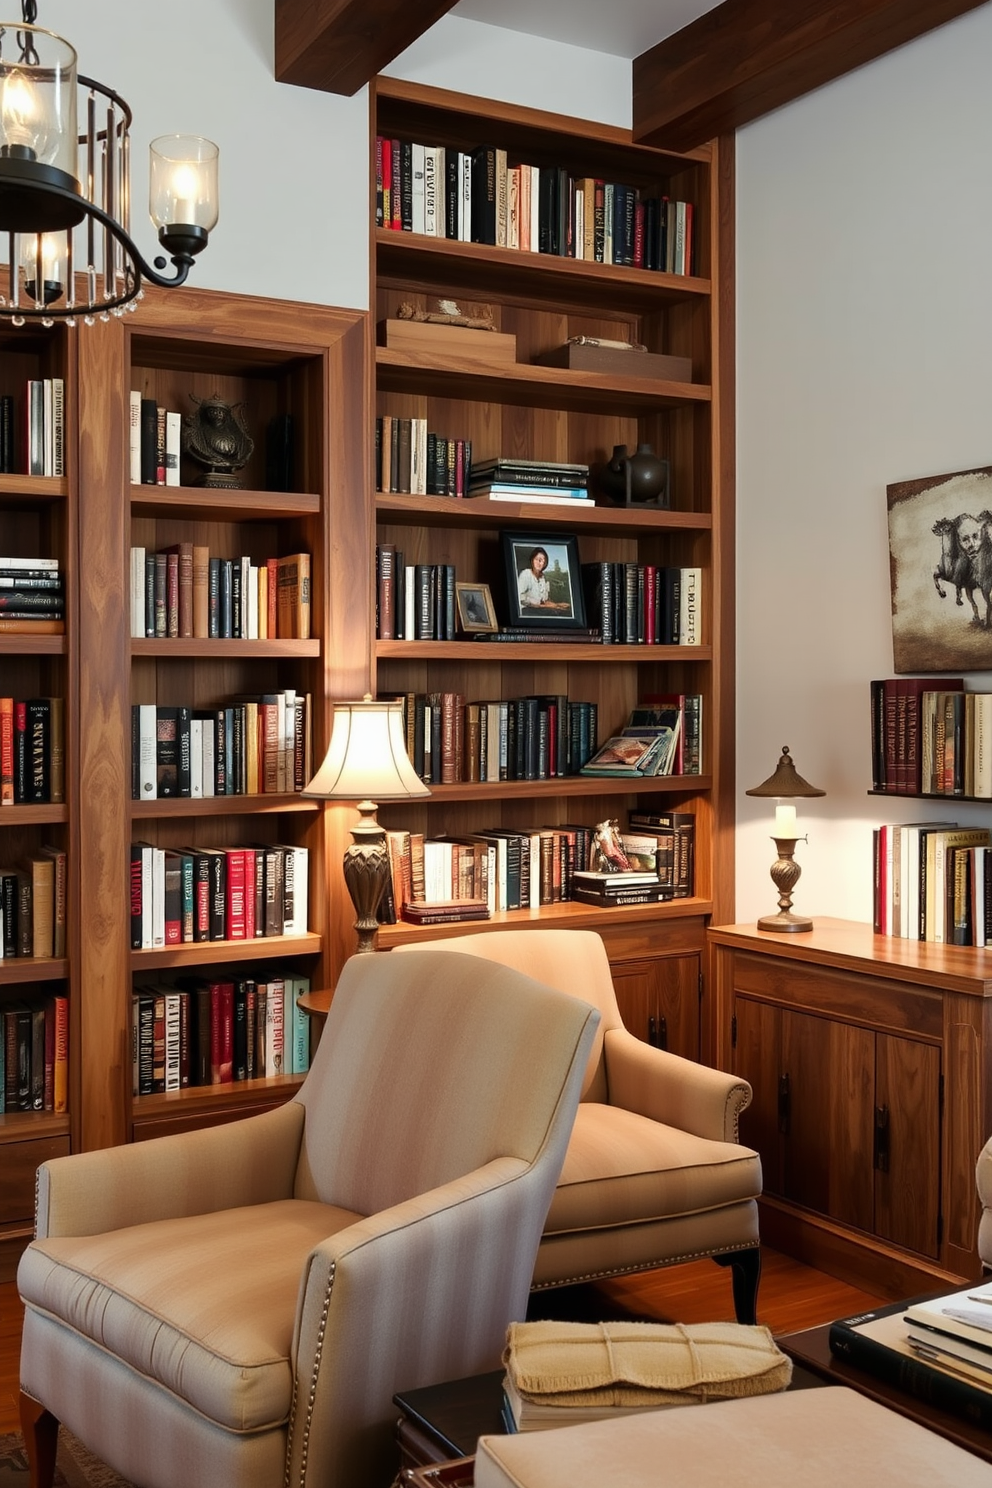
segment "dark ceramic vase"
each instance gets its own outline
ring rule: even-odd
[[[668,485],[669,462],[655,454],[650,443],[641,443],[633,455],[628,456],[626,445],[615,446],[610,461],[594,468],[596,487],[613,505],[642,506],[647,505],[667,507],[669,503]]]

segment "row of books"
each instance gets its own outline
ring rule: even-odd
[[[176,985],[137,986],[132,993],[132,1091],[137,1096],[175,1091],[192,1086],[219,1085],[287,1074],[305,1075],[310,1065],[309,1018],[297,1005],[299,997],[310,990],[310,978],[259,969],[258,974],[229,980],[183,979]]]
[[[631,813],[629,839],[639,867],[613,873],[591,866],[596,829],[582,824],[543,825],[527,829],[492,827],[461,836],[430,836],[403,830],[386,831],[392,878],[379,914],[383,924],[405,919],[421,923],[487,917],[506,910],[535,909],[561,902],[576,901],[600,905],[649,903],[690,896],[693,892],[695,819],[691,813]]]
[[[581,567],[588,622],[598,628],[603,644],[649,644],[694,646],[702,644],[701,609],[701,569],[695,566],[677,567],[625,561],[584,562]]]
[[[457,632],[456,572],[454,564],[404,563],[404,552],[392,543],[381,543],[376,546],[376,634],[378,639],[454,640]]]
[[[136,389],[130,392],[129,423],[129,443],[130,479],[132,484],[180,485],[181,426],[181,414],[159,406],[155,399],[144,398]]]
[[[6,1003],[2,1008],[2,1037],[0,1041],[0,1113],[39,1111],[63,1113],[68,1109],[69,1010],[67,997],[60,994],[29,1002],[19,1000]]]
[[[299,935],[307,932],[309,863],[307,848],[293,845],[261,844],[225,848],[183,847],[173,850],[160,849],[146,842],[132,842],[129,867],[131,948],[137,950],[189,943],[244,940],[285,935]]]
[[[694,204],[670,200],[662,194],[595,177],[576,177],[560,166],[515,162],[502,147],[483,145],[469,151],[376,136],[376,226],[501,247],[680,274],[692,273]]]
[[[64,699],[60,697],[18,699],[0,696],[0,807],[31,803],[64,803],[64,769],[65,753],[64,730]]]
[[[521,501],[551,504],[594,504],[588,488],[588,464],[553,462],[521,459],[495,458],[471,466],[468,495],[498,501]]]
[[[992,1282],[985,1280],[941,1296],[893,1303],[831,1323],[828,1344],[834,1355],[941,1411],[947,1411],[986,1431],[992,1429]]]
[[[407,752],[416,772],[427,784],[550,779],[576,774],[595,750],[598,709],[595,703],[569,700],[566,694],[532,695],[467,703],[461,694],[449,692],[401,694]]]
[[[65,455],[64,382],[62,378],[28,379],[26,384],[25,407],[25,471],[29,476],[65,476]],[[5,410],[0,406],[0,465],[5,470],[13,470],[13,399]],[[9,463],[3,463],[4,444],[10,445],[7,454]],[[5,439],[4,427],[9,421],[10,428]]]
[[[953,822],[885,823],[873,831],[873,909],[875,933],[907,939],[951,944],[984,946],[992,942],[992,878],[989,873],[991,836],[988,828],[962,828]]]
[[[0,870],[0,959],[60,957],[66,956],[67,914],[67,857],[64,850],[46,845],[14,867]]]
[[[0,557],[0,622],[29,621],[64,622],[65,608],[64,586],[58,559],[32,555],[24,557]]]
[[[471,440],[444,436],[428,430],[426,418],[383,415],[375,420],[375,451],[376,489],[382,493],[425,494],[462,497],[466,495],[471,464]]]
[[[312,776],[312,696],[287,689],[208,710],[150,704],[132,704],[131,760],[133,800],[300,792]]]
[[[631,711],[627,723],[619,734],[610,737],[581,767],[581,773],[602,777],[696,775],[702,773],[702,722],[703,700],[700,694],[650,694]]]
[[[186,638],[309,639],[311,628],[311,564],[309,552],[257,561],[245,554],[237,558],[212,557],[208,547],[182,541],[156,553],[138,545],[130,549],[130,608],[132,637]]]

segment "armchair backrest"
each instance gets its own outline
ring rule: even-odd
[[[431,951],[459,952],[492,961],[518,970],[540,982],[591,1004],[599,1010],[601,1019],[585,1071],[581,1100],[606,1103],[608,1095],[603,1043],[606,1030],[623,1026],[616,999],[609,962],[602,938],[593,930],[543,928],[531,930],[485,931],[430,941]],[[417,949],[413,946],[396,948],[405,952]]]
[[[372,1215],[465,1175],[498,1158],[518,1158],[523,1168],[536,1162],[562,1102],[577,1101],[577,1084],[599,1015],[577,999],[553,995],[529,977],[493,963],[481,976],[477,959],[464,955],[441,958],[431,946],[401,958],[386,954],[357,954],[347,963],[338,982],[313,1065],[297,1097],[307,1110],[295,1194]],[[577,1048],[583,1057],[575,1069]]]

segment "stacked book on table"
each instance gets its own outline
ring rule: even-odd
[[[829,1341],[832,1352],[839,1358],[936,1407],[962,1417],[987,1430],[992,1429],[992,1280],[934,1298],[899,1302],[838,1321],[830,1326]]]
[[[523,459],[495,458],[471,466],[468,496],[485,497],[491,500],[533,503],[548,505],[572,505],[593,506],[594,502],[588,491],[588,465]]]

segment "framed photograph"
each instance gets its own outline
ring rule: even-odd
[[[456,600],[458,623],[462,632],[468,634],[495,632],[498,628],[489,585],[480,583],[456,582]]]
[[[564,629],[584,629],[586,625],[577,538],[573,535],[554,534],[545,536],[537,532],[505,532],[500,533],[506,579],[508,622],[510,626],[530,627],[549,630]]]
[[[951,673],[988,670],[992,665],[992,466],[887,485],[894,670],[898,673]]]

